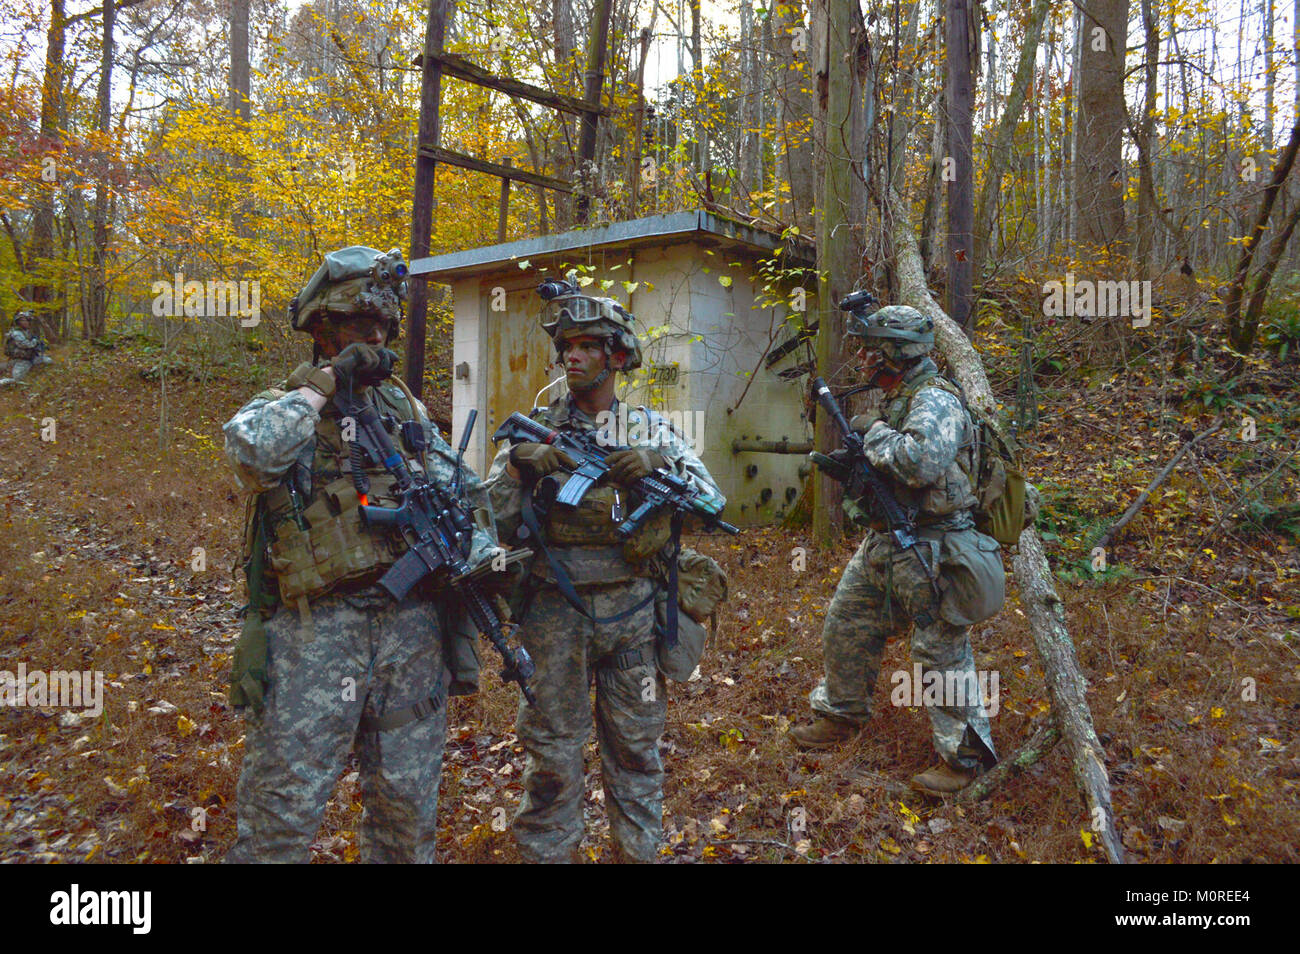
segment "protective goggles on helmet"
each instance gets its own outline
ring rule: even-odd
[[[603,320],[608,321],[616,321],[617,317],[609,306],[589,297],[581,296],[573,296],[554,300],[548,304],[541,321],[541,327],[549,333],[553,334],[557,328],[563,330],[576,325],[583,325]]]

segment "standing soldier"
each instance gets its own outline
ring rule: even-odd
[[[252,495],[246,543],[251,603],[232,667],[232,704],[247,707],[245,752],[237,793],[238,838],[227,861],[307,861],[329,796],[355,744],[365,808],[359,828],[362,862],[434,862],[435,823],[448,694],[472,690],[475,673],[460,671],[465,645],[449,639],[448,601],[428,577],[398,602],[376,582],[408,548],[400,532],[363,521],[358,505],[394,507],[394,479],[386,468],[366,455],[356,440],[356,421],[340,414],[337,403],[374,408],[408,469],[446,486],[457,459],[430,422],[425,408],[392,373],[395,355],[384,347],[400,330],[405,267],[399,254],[355,245],[330,254],[290,306],[292,329],[312,334],[324,362],[300,365],[281,387],[259,393],[225,425],[225,450],[243,488]],[[474,566],[487,559],[496,542],[485,491],[477,477],[467,471],[461,479],[478,518],[467,560]]]
[[[31,369],[52,363],[52,359],[46,354],[46,343],[32,328],[32,312],[23,310],[17,313],[12,327],[5,337],[4,354],[14,360],[9,378],[0,380],[0,384],[8,384],[19,383]]]
[[[912,307],[895,305],[850,317],[848,333],[862,337],[864,369],[872,372],[868,382],[884,390],[879,419],[856,417],[852,426],[862,431],[866,461],[881,474],[898,503],[916,515],[918,548],[903,551],[889,537],[880,511],[869,498],[846,500],[846,510],[871,529],[846,567],[829,606],[823,632],[825,677],[809,696],[816,719],[789,732],[794,742],[802,748],[830,748],[854,736],[870,718],[870,704],[887,638],[904,634],[912,623],[912,657],[922,668],[923,682],[959,689],[939,704],[927,705],[940,764],[912,779],[913,788],[934,795],[956,793],[996,760],[988,720],[977,684],[967,626],[996,614],[1004,599],[1004,575],[997,541],[975,530],[975,429],[956,385],[941,376],[929,355],[934,343],[933,322]],[[817,466],[839,481],[849,477],[847,452],[839,449],[828,456],[814,454]]]
[[[512,826],[521,854],[529,862],[570,862],[583,835],[584,748],[591,728],[590,688],[594,676],[596,724],[604,792],[617,859],[636,862],[654,861],[662,834],[662,766],[658,745],[666,719],[665,683],[656,661],[655,598],[671,536],[668,514],[660,512],[624,543],[615,532],[619,521],[641,503],[627,486],[663,467],[721,505],[725,502],[702,463],[660,414],[645,408],[621,409],[614,395],[615,373],[639,368],[642,357],[631,314],[611,299],[582,296],[569,283],[545,283],[552,295],[544,310],[542,327],[551,335],[564,370],[569,393],[532,417],[562,432],[597,432],[596,439],[610,445],[637,444],[608,454],[611,482],[590,489],[577,506],[550,505],[576,463],[562,450],[544,443],[502,444],[486,480],[502,539],[515,537],[540,552],[522,586],[523,645],[536,661],[536,705],[520,704],[517,730],[527,752],[522,801]],[[607,436],[611,422],[624,420],[639,440]]]

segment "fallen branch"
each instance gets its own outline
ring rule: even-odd
[[[1247,488],[1223,514],[1210,531],[1203,534],[1192,549],[1189,556],[1177,574],[1184,575],[1202,551],[1203,545],[1211,539],[1233,516],[1254,491],[1265,484],[1283,468],[1300,449],[1300,440],[1282,461],[1261,479]]]
[[[1002,759],[991,769],[979,777],[962,791],[959,797],[963,801],[978,801],[1005,782],[1022,773],[1030,766],[1043,758],[1061,739],[1060,731],[1051,719],[1046,724],[1039,728],[1030,739],[1010,757]]]
[[[1197,443],[1219,430],[1222,425],[1222,417],[1218,417],[1208,429],[1196,435],[1184,444],[1155,478],[1130,506],[1127,510],[1095,543],[1094,547],[1107,548],[1113,537],[1130,522],[1146,503],[1152,494],[1170,475],[1178,463]]]

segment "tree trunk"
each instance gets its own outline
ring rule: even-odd
[[[646,103],[644,95],[644,75],[649,46],[651,39],[651,28],[642,28],[639,41],[640,45],[639,61],[635,76],[635,91],[636,113],[633,148],[629,152],[628,180],[630,188],[629,219],[639,217],[642,154],[644,147],[644,133],[646,113]]]
[[[780,181],[788,184],[789,194],[782,194],[779,207],[781,220],[806,235],[812,232],[815,201],[812,98],[812,46],[798,6],[777,2],[778,23],[774,35],[775,54],[779,64],[776,69],[777,105],[781,140],[778,148]]]
[[[1159,12],[1155,8],[1156,0],[1140,0],[1145,40],[1144,73],[1144,102],[1135,142],[1139,153],[1139,186],[1137,224],[1137,259],[1144,272],[1149,268],[1152,255],[1156,221],[1155,190],[1151,160],[1157,100],[1159,45]]]
[[[949,118],[946,159],[952,158],[954,175],[947,182],[948,237],[947,246],[947,293],[948,311],[955,322],[968,332],[971,316],[973,207],[972,128],[973,87],[968,0],[947,0],[945,23],[947,54],[946,87],[945,99]]]
[[[575,28],[573,18],[572,0],[552,0],[553,52],[557,76],[561,81],[571,74],[572,59],[577,49]],[[574,180],[575,156],[572,150],[574,139],[574,120],[563,112],[558,118],[560,128],[553,147],[552,162],[553,174],[559,178],[570,181]],[[574,219],[574,195],[566,193],[557,192],[553,194],[555,231],[562,232],[570,228]]]
[[[1127,39],[1128,0],[1088,0],[1084,10],[1080,74],[1080,102],[1078,144],[1074,171],[1075,203],[1078,209],[1078,242],[1107,247],[1116,255],[1127,253],[1123,198],[1127,183],[1122,152],[1122,139],[1127,117],[1123,86],[1124,57]]]
[[[47,51],[41,98],[40,145],[43,160],[53,163],[56,183],[62,178],[62,131],[60,125],[63,98],[66,21],[64,0],[51,0],[50,24],[47,34]],[[33,274],[28,300],[35,304],[38,322],[48,322],[51,329],[58,327],[58,316],[53,313],[53,303],[56,298],[55,289],[48,276],[54,252],[55,197],[57,184],[44,184],[34,202],[32,241],[27,259]],[[42,173],[48,167],[43,162]]]
[[[1265,97],[1262,127],[1263,142],[1265,150],[1271,150],[1273,145],[1274,125],[1274,100],[1275,86],[1273,48],[1275,20],[1274,15],[1274,0],[1261,0],[1264,22],[1264,33],[1263,40]]]
[[[110,157],[108,145],[111,121],[111,93],[115,13],[114,0],[103,0],[103,18],[101,71],[97,96],[97,129],[102,137],[98,162],[93,232],[92,267],[90,304],[83,327],[87,337],[101,337],[105,333],[107,321],[107,290],[106,267],[108,251],[108,211],[111,190],[109,181]]]
[[[1292,129],[1289,141],[1276,166],[1271,180],[1265,191],[1255,224],[1243,247],[1225,303],[1225,320],[1231,345],[1241,355],[1249,354],[1253,348],[1257,329],[1257,319],[1251,322],[1249,310],[1244,320],[1241,311],[1246,282],[1254,256],[1266,230],[1277,196],[1295,161],[1300,142],[1300,121]],[[1240,361],[1235,361],[1229,373],[1235,375],[1239,369]]]
[[[251,118],[250,93],[249,40],[249,14],[250,0],[231,0],[230,80],[231,111],[245,122]]]
[[[1261,319],[1268,288],[1278,268],[1283,254],[1300,219],[1300,204],[1291,210],[1273,236],[1263,267],[1257,273],[1249,300],[1244,325],[1244,333],[1249,335],[1249,340],[1253,343]]]
[[[1124,856],[1111,805],[1109,780],[1104,763],[1104,752],[1096,734],[1084,695],[1086,687],[1065,622],[1063,606],[1052,582],[1052,573],[1035,530],[1030,526],[1023,531],[1014,561],[1014,574],[1046,676],[1055,722],[1068,748],[1076,784],[1089,811],[1084,825],[1097,832],[1111,862],[1123,862]],[[995,405],[982,362],[961,329],[937,305],[927,287],[916,240],[905,215],[896,216],[893,232],[901,301],[919,309],[935,321],[937,346],[972,404],[994,414]],[[890,204],[895,210],[904,208],[896,193],[890,195]]]
[[[863,29],[856,0],[827,0],[827,100],[820,144],[826,160],[821,195],[817,211],[817,245],[819,274],[818,303],[822,317],[817,338],[818,372],[829,380],[838,366],[842,347],[842,319],[834,305],[853,288],[860,272],[860,255],[854,229],[853,210],[859,203],[863,186],[855,172],[860,141],[854,139],[854,111],[862,109],[856,81],[857,43]],[[814,481],[813,515],[815,539],[824,545],[838,536],[842,526],[840,485],[819,471]],[[824,414],[816,417],[816,446],[825,453],[839,446],[833,423]]]
[[[1036,57],[1043,25],[1051,5],[1050,0],[1036,0],[1025,29],[1025,37],[1006,104],[999,121],[985,177],[981,188],[974,218],[974,250],[973,273],[977,280],[982,280],[982,269],[990,250],[996,198],[1001,194],[1001,181],[1010,164],[1013,140],[1025,103],[1034,84]]]
[[[925,273],[929,275],[934,265],[934,255],[938,240],[938,229],[944,189],[941,174],[946,133],[944,119],[944,112],[936,101],[933,111],[934,117],[931,146],[931,153],[927,171],[925,199],[920,232],[919,249]]]
[[[611,0],[595,0],[589,37],[586,72],[584,79],[584,97],[590,103],[599,104],[603,87],[611,8]],[[579,167],[575,178],[583,184],[576,200],[576,218],[578,226],[588,223],[591,195],[597,188],[601,177],[596,162],[596,144],[599,116],[593,113],[584,113],[580,122]]]

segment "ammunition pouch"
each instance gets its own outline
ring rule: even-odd
[[[244,551],[245,557],[244,567],[250,602],[243,608],[244,622],[232,659],[232,670],[229,699],[235,709],[251,705],[259,713],[263,710],[265,691],[269,683],[268,660],[268,638],[265,624],[266,618],[274,612],[277,602],[274,593],[268,591],[265,569],[266,514],[263,502],[259,501],[250,510],[246,521]]]
[[[575,586],[594,585],[604,585],[629,582],[638,576],[623,557],[621,546],[589,547],[573,547],[549,546],[549,553]],[[559,582],[557,574],[548,560],[539,560],[534,564],[533,573],[548,583],[555,584]]]
[[[229,701],[233,707],[238,708],[251,705],[255,711],[260,713],[264,706],[265,690],[269,683],[268,668],[268,638],[262,613],[250,605],[246,608],[240,637],[233,654]]]
[[[267,493],[268,505],[276,521],[270,546],[271,570],[276,577],[281,599],[285,604],[294,605],[302,598],[311,601],[343,583],[361,583],[372,581],[407,551],[407,545],[398,532],[364,527],[359,509],[360,502],[350,476],[343,476],[326,485],[301,515],[307,529],[299,528],[289,491],[281,486]],[[394,479],[390,475],[371,473],[369,499],[376,506],[395,506],[397,501],[393,494]]]
[[[659,637],[656,647],[659,669],[667,678],[680,682],[687,682],[701,661],[708,633],[702,624],[727,597],[728,582],[725,572],[713,559],[690,548],[681,548],[677,558],[677,631],[676,643],[671,645],[665,637],[669,630],[671,587],[659,590],[656,600],[656,620]]]
[[[556,547],[620,547],[624,561],[635,564],[641,564],[660,551],[671,539],[671,514],[665,507],[651,515],[629,539],[623,540],[617,533],[618,524],[612,517],[617,490],[624,514],[630,514],[641,501],[633,492],[606,485],[590,488],[576,506],[558,505],[550,502],[548,506],[537,508],[546,512],[544,526],[547,542]],[[552,501],[564,481],[548,477],[538,483],[538,496],[543,501]]]

